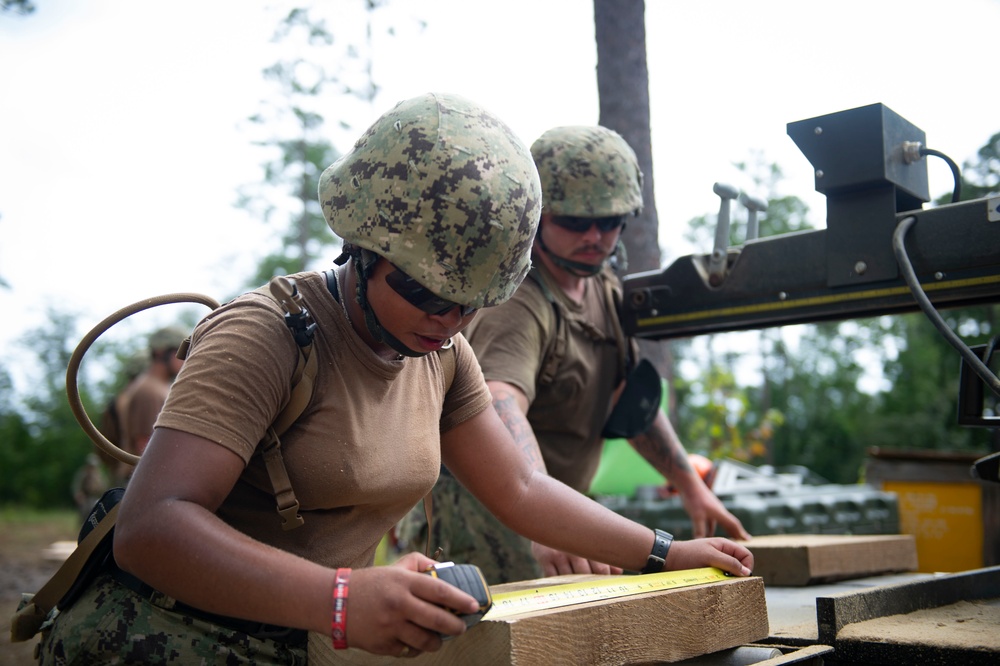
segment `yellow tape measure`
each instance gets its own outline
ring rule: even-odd
[[[492,594],[493,605],[482,620],[497,620],[528,611],[541,610],[628,596],[641,593],[658,591],[726,580],[730,576],[718,568],[702,568],[641,575],[618,576],[592,582],[561,584],[531,589]]]

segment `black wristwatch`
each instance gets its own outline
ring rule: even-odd
[[[658,529],[654,530],[655,539],[652,549],[645,566],[640,573],[644,574],[655,573],[662,571],[664,567],[666,558],[673,540],[673,536],[669,533]]]

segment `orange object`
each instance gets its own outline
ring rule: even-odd
[[[691,466],[710,489],[715,478],[716,466],[709,458],[699,454],[688,454],[688,459]],[[659,497],[664,498],[677,495],[678,491],[668,480],[667,484],[659,489]]]

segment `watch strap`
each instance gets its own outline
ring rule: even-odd
[[[662,571],[664,567],[666,558],[673,540],[673,536],[669,533],[659,529],[654,529],[654,543],[646,564],[641,572],[642,574],[655,573]]]

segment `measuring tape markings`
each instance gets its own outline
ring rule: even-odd
[[[492,594],[493,605],[482,620],[497,620],[528,611],[535,611],[624,597],[637,594],[722,581],[731,577],[719,569],[709,567],[703,568],[641,575],[619,576],[601,581],[561,584],[532,589]]]

